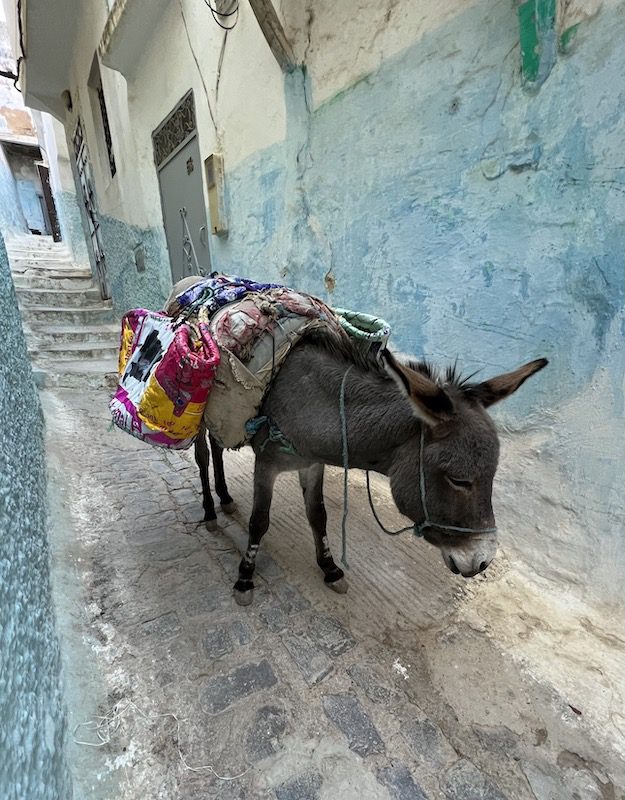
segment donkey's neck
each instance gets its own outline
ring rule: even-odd
[[[345,383],[345,412],[349,466],[387,473],[396,449],[419,432],[420,424],[396,384],[381,371],[374,369],[366,370],[355,364],[351,366],[341,358],[314,345],[302,345],[294,350],[283,366],[264,404],[263,413],[269,415],[300,455],[311,460],[339,466],[343,464],[343,441],[341,429],[340,398],[342,381],[349,367]]]

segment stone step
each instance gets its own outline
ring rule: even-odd
[[[14,284],[17,289],[37,288],[46,289],[90,289],[94,287],[94,281],[91,272],[86,270],[64,271],[31,270],[27,272],[12,274]]]
[[[40,306],[31,305],[22,307],[22,319],[28,323],[46,323],[50,325],[58,325],[73,324],[82,326],[97,325],[113,321],[117,318],[111,306],[102,303],[97,306],[85,308]]]
[[[100,341],[52,342],[29,340],[28,352],[32,361],[42,364],[51,364],[59,360],[66,361],[73,359],[84,361],[88,360],[105,361],[117,361],[119,348],[119,339],[111,335],[107,340]]]
[[[16,247],[50,248],[67,247],[66,242],[62,240],[56,243],[51,236],[37,236],[25,234],[23,235],[15,235],[7,237],[6,245],[8,249]]]
[[[22,255],[24,254],[29,255],[33,253],[41,255],[46,255],[49,253],[69,253],[70,249],[67,245],[61,242],[53,242],[49,243],[45,242],[41,244],[36,245],[29,242],[15,241],[6,242],[7,253],[11,254]]]
[[[7,241],[6,246],[7,252],[11,253],[13,252],[20,253],[27,252],[44,253],[69,252],[70,248],[67,243],[63,242],[56,243],[52,242],[48,242],[34,243],[29,240],[25,241],[16,239]]]
[[[70,252],[70,248],[66,242],[38,241],[39,239],[33,241],[29,240],[15,239],[6,241],[6,248],[8,253],[47,253]]]
[[[95,325],[72,325],[35,323],[31,322],[27,327],[26,334],[30,346],[36,348],[46,343],[52,344],[56,343],[60,344],[93,343],[97,342],[104,343],[115,341],[118,347],[120,336],[120,325],[115,323]]]
[[[87,289],[65,289],[24,287],[16,287],[18,301],[22,307],[40,306],[59,307],[91,307],[95,304],[101,305],[102,301],[99,290],[93,286]]]
[[[61,388],[72,388],[80,390],[107,388],[112,394],[117,384],[117,361],[112,359],[105,359],[97,361],[88,360],[64,361],[57,362],[53,365],[44,365],[37,362],[33,362],[33,373],[36,384],[40,388],[56,387]]]
[[[58,274],[62,276],[71,276],[75,274],[82,276],[87,274],[92,275],[91,270],[89,268],[69,262],[60,262],[53,264],[39,264],[31,262],[16,267],[15,263],[11,264],[11,271],[13,275],[41,275]]]
[[[70,255],[56,258],[48,257],[21,257],[17,258],[9,255],[9,261],[12,272],[23,272],[30,269],[57,269],[64,270],[85,269],[76,265]]]

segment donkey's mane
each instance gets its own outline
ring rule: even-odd
[[[312,327],[302,339],[302,343],[310,343],[323,349],[331,355],[351,364],[355,365],[366,371],[377,373],[384,377],[389,377],[381,360],[375,355],[359,346],[356,340],[349,336],[342,330],[338,331],[330,326],[325,325]],[[475,385],[471,381],[476,372],[464,377],[459,369],[457,362],[444,368],[439,368],[426,360],[419,361],[411,358],[398,358],[401,363],[425,376],[443,388],[452,388],[469,396]]]
[[[427,377],[439,386],[443,388],[452,388],[469,395],[476,385],[472,381],[477,372],[464,376],[459,370],[457,362],[442,369],[437,367],[427,360],[419,361],[411,359],[401,360],[405,365]]]

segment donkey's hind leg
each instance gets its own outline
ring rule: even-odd
[[[223,448],[210,433],[209,438],[213,461],[213,465],[215,485],[215,490],[220,499],[221,509],[227,514],[233,514],[236,510],[236,505],[229,493],[226,483],[223,460]]]
[[[347,591],[348,585],[343,572],[335,563],[330,550],[326,529],[327,523],[327,514],[325,508],[323,494],[324,464],[315,464],[305,469],[299,470],[299,477],[303,492],[307,517],[313,532],[316,550],[317,563],[324,573],[324,581],[330,588],[342,594]]]
[[[206,427],[202,423],[195,442],[195,458],[199,469],[202,486],[204,514],[204,520],[206,527],[209,531],[213,531],[217,530],[217,521],[213,499],[211,493],[209,478],[210,452],[207,440],[207,434]]]

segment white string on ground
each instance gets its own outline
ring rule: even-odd
[[[209,771],[218,779],[224,781],[232,781],[240,779],[250,771],[251,766],[239,774],[232,776],[225,776],[218,774],[212,765],[191,766],[186,760],[180,746],[180,727],[181,721],[175,713],[170,712],[151,714],[145,712],[136,705],[133,701],[129,700],[124,704],[121,700],[104,716],[96,715],[89,720],[77,724],[73,730],[72,737],[75,744],[93,747],[102,747],[112,742],[112,735],[118,731],[122,720],[126,713],[130,709],[134,710],[145,719],[172,718],[176,721],[176,743],[179,757],[182,764],[185,768],[193,772]],[[76,738],[77,731],[81,728],[94,732],[100,741],[87,741]]]

